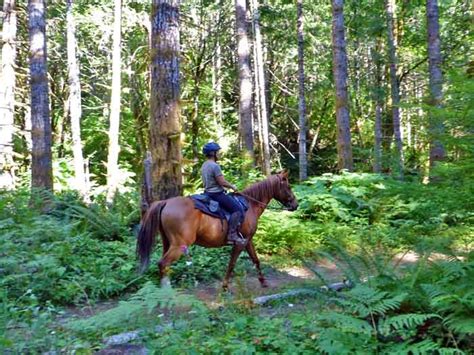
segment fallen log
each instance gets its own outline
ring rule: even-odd
[[[263,305],[271,301],[302,295],[308,295],[317,293],[321,291],[327,291],[329,290],[338,292],[346,288],[352,288],[353,286],[352,282],[345,280],[344,281],[330,284],[326,286],[323,286],[318,289],[297,289],[286,292],[275,294],[257,297],[253,299],[253,303],[259,305]]]

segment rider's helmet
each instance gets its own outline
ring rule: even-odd
[[[217,143],[213,142],[208,142],[210,143],[206,143],[203,148],[202,151],[205,156],[208,156],[213,155],[212,153],[219,151],[221,148]]]

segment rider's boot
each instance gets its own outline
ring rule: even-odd
[[[233,245],[237,245],[242,246],[246,245],[246,240],[239,231],[240,223],[240,217],[241,217],[239,212],[234,212],[230,217],[227,238],[227,244]]]

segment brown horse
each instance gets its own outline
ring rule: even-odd
[[[182,255],[193,244],[210,248],[226,246],[227,223],[222,224],[220,220],[205,214],[195,208],[192,199],[185,197],[176,197],[165,200],[154,202],[147,211],[143,218],[137,241],[137,254],[139,258],[142,272],[146,269],[150,260],[150,254],[155,242],[155,235],[159,232],[161,236],[163,245],[163,255],[158,264],[162,286],[170,285],[167,275],[167,268]],[[246,249],[258,272],[260,282],[263,288],[267,286],[252,240],[257,228],[258,220],[270,202],[273,198],[280,202],[289,210],[293,211],[297,209],[298,203],[289,185],[287,171],[271,176],[260,182],[254,184],[242,191],[242,195],[246,197],[249,202],[249,207],[240,231],[247,240],[246,246],[233,246],[231,256],[222,286],[226,289],[237,259],[241,252]]]

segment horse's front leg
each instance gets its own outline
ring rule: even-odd
[[[262,287],[267,287],[269,286],[262,272],[260,267],[260,263],[253,244],[252,240],[249,240],[246,246],[246,249],[256,268],[258,273],[258,278],[260,282]]]
[[[223,289],[227,291],[228,287],[229,281],[231,277],[237,260],[244,247],[239,245],[234,245],[231,255],[226,274],[223,283]]]

